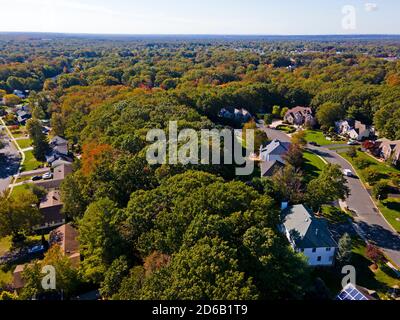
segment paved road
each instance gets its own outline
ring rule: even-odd
[[[17,174],[18,172],[20,160],[20,155],[18,151],[14,145],[10,140],[7,135],[3,131],[4,135],[0,134],[0,138],[5,144],[5,148],[0,151],[0,194],[7,190],[8,187],[11,182],[13,175]]]
[[[400,268],[400,237],[399,233],[395,232],[380,213],[370,195],[358,178],[348,178],[348,184],[351,193],[346,202],[349,208],[357,213],[356,222],[364,234],[366,239],[371,242],[382,248],[385,252],[396,265]],[[311,150],[322,157],[327,161],[331,163],[340,165],[344,169],[351,169],[354,173],[354,168],[344,159],[338,155],[336,151],[321,147],[307,146]],[[290,137],[283,132],[271,129],[264,128],[263,129],[267,134],[270,139],[278,139],[284,141],[290,141]]]

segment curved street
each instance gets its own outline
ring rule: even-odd
[[[6,191],[12,181],[13,176],[18,173],[19,168],[21,159],[20,153],[12,142],[5,129],[1,126],[3,123],[1,118],[0,126],[2,131],[0,138],[5,145],[5,146],[0,152],[0,194]]]
[[[380,247],[395,264],[400,268],[400,237],[399,233],[395,231],[385,219],[376,206],[369,193],[364,186],[360,179],[356,178],[347,178],[350,191],[350,195],[346,200],[348,208],[356,213],[355,222],[361,231],[364,238]],[[343,169],[349,169],[354,172],[355,171],[351,164],[335,152],[323,147],[316,147],[309,145],[308,148],[323,158],[328,162],[333,164],[337,164]],[[270,139],[278,139],[284,141],[290,141],[290,137],[284,132],[268,128],[260,126],[267,134]]]

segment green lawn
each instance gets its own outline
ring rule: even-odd
[[[322,207],[322,209],[320,215],[321,216],[327,220],[332,224],[345,223],[349,221],[349,219],[353,219],[350,214],[341,210],[342,209],[332,206],[326,205]]]
[[[27,137],[28,139],[27,132],[27,131],[25,127],[26,126],[20,126],[19,129],[15,130],[12,130],[11,133],[13,134],[14,138],[16,138]]]
[[[323,132],[322,131],[312,130],[306,130],[306,139],[308,143],[313,142],[318,144],[322,146],[335,144],[339,144],[346,143],[343,141],[330,141],[326,139]]]
[[[29,190],[29,184],[22,184],[24,185],[20,185],[13,188],[12,195],[13,197],[18,195],[19,194],[24,193],[28,188]]]
[[[377,170],[384,175],[388,176],[389,174],[394,173],[400,174],[400,170],[397,169],[379,161],[374,158],[370,156],[364,152],[358,150],[357,153],[357,157],[353,159],[350,158],[346,153],[347,152],[339,153],[339,154],[347,160],[357,169],[361,169],[356,166],[356,159],[361,159],[366,160],[370,162],[370,167],[375,169]]]
[[[285,132],[289,134],[293,133],[297,130],[293,127],[288,125],[281,125],[277,127],[277,129]]]
[[[400,232],[400,220],[396,220],[400,218],[400,199],[390,198],[389,199],[382,201],[378,202],[378,206],[380,210],[391,225],[399,232]]]
[[[6,253],[9,249],[11,245],[11,237],[3,237],[5,238],[0,238],[0,256],[1,256]]]
[[[306,174],[306,179],[309,180],[313,179],[318,177],[326,165],[322,159],[315,154],[309,151],[305,151],[304,154],[305,162],[303,168],[303,169]]]
[[[18,144],[21,149],[25,149],[32,146],[32,140],[30,139],[24,139],[20,140],[16,140]]]
[[[43,164],[43,163],[36,160],[33,155],[32,151],[28,151],[24,153],[26,158],[22,168],[22,172],[27,171],[35,170],[36,169],[41,165]]]
[[[1,256],[7,252],[9,251],[11,244],[11,237],[5,237],[0,239],[0,256]],[[0,286],[2,282],[3,283],[10,283],[12,280],[12,271],[8,270],[7,271],[0,268]]]

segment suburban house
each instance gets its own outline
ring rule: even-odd
[[[388,162],[390,160],[392,161],[394,165],[398,164],[400,160],[400,140],[394,141],[392,141],[384,138],[379,140],[375,141],[374,154]]]
[[[289,149],[291,144],[288,142],[283,142],[279,140],[274,140],[266,146],[260,146],[260,157],[261,177],[269,177],[273,175],[276,171],[283,168],[285,163],[284,157],[286,153],[287,153]]]
[[[301,126],[308,125],[313,126],[316,124],[316,120],[313,115],[312,110],[312,109],[308,107],[304,107],[298,106],[296,107],[288,110],[284,117],[284,122],[294,125]]]
[[[302,252],[308,259],[309,266],[331,266],[334,264],[337,245],[330,232],[324,219],[316,218],[312,212],[303,205],[298,205],[286,208],[282,212],[283,223],[282,230],[296,252]]]
[[[46,161],[51,164],[52,163],[57,160],[60,159],[69,160],[67,161],[72,162],[72,159],[69,159],[68,154],[69,156],[68,147],[68,141],[62,137],[56,136],[55,137],[51,139],[49,143],[49,148],[50,146],[51,150],[46,157]]]
[[[40,202],[39,209],[43,216],[43,220],[42,220],[41,224],[36,227],[35,230],[38,230],[50,228],[57,227],[65,223],[65,218],[61,211],[63,204],[61,200],[61,196],[60,191],[56,190],[51,190],[53,191],[49,191],[45,198]]]
[[[27,120],[31,119],[32,116],[31,115],[29,112],[21,110],[20,110],[16,112],[17,120],[20,125],[25,125]]]
[[[77,267],[79,266],[81,257],[80,258],[79,243],[78,238],[79,234],[78,230],[69,224],[64,224],[51,232],[49,240],[50,246],[55,245],[59,245],[64,256],[68,257],[71,262],[72,266]]]
[[[338,134],[344,136],[349,137],[349,138],[354,140],[361,141],[367,139],[373,135],[374,131],[373,127],[366,125],[359,121],[347,120],[342,121],[336,122],[336,130]]]
[[[15,90],[14,89],[13,94],[17,96],[21,99],[24,99],[26,96],[24,92],[20,90]]]
[[[343,301],[370,301],[379,300],[379,297],[376,292],[357,285],[352,285],[354,284],[350,283],[340,292],[336,299],[336,300]]]
[[[240,122],[244,123],[249,121],[252,119],[252,115],[245,109],[241,108],[242,109],[232,107],[228,107],[220,110],[219,115],[220,118],[222,118]]]

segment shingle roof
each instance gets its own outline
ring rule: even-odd
[[[330,248],[337,247],[336,243],[333,239],[324,219],[317,218],[303,205],[295,205],[283,211],[285,229],[291,234],[296,234],[292,240],[294,241],[297,248],[307,249],[308,248]]]
[[[286,153],[289,149],[291,144],[289,143],[291,142],[284,142],[275,139],[269,144],[266,147],[262,148],[261,153],[271,154],[278,155],[282,155]]]
[[[261,172],[261,176],[264,177],[272,176],[275,172],[277,170],[284,167],[284,164],[279,161],[262,161],[260,164]]]

